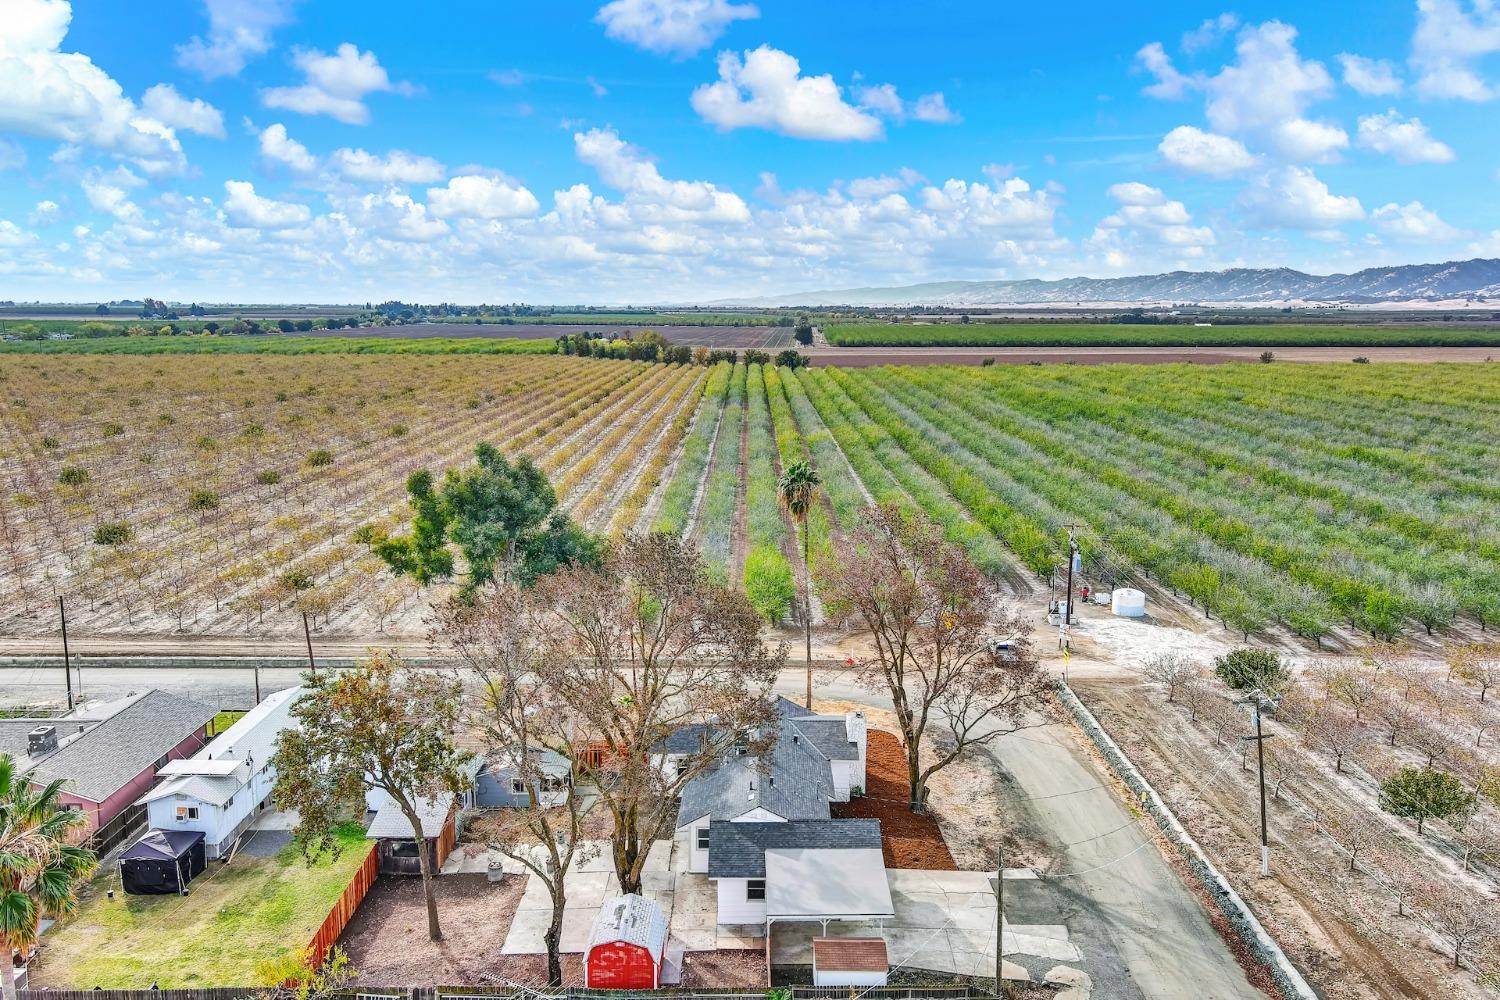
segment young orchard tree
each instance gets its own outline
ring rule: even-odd
[[[409,534],[371,537],[372,548],[397,575],[409,574],[424,586],[457,574],[452,545],[461,552],[468,567],[459,594],[469,599],[481,585],[497,580],[513,580],[529,586],[536,578],[563,566],[598,562],[598,543],[557,509],[557,497],[543,472],[526,456],[511,464],[495,446],[482,442],[475,447],[476,465],[461,470],[449,469],[439,485],[428,470],[416,471],[406,484],[412,511],[412,528]]]
[[[1456,840],[1464,852],[1463,862],[1464,870],[1468,871],[1475,860],[1490,863],[1500,861],[1500,819],[1493,811],[1485,812],[1472,807],[1454,818],[1451,823],[1456,831]]]
[[[551,748],[566,756],[575,774],[595,785],[599,805],[612,819],[611,852],[622,893],[638,893],[650,845],[674,829],[677,798],[686,784],[745,743],[751,752],[764,752],[776,716],[769,692],[788,655],[784,643],[770,649],[761,638],[761,619],[742,592],[715,582],[693,546],[674,535],[656,533],[628,537],[611,548],[600,564],[571,566],[538,580],[525,608],[546,645],[538,666],[547,696],[567,714],[573,730]],[[697,747],[674,769],[660,766],[661,742],[678,729],[710,721]]]
[[[1309,722],[1304,733],[1304,739],[1309,746],[1322,751],[1334,758],[1336,773],[1342,773],[1345,760],[1369,745],[1369,733],[1365,726],[1356,719],[1352,712],[1328,702],[1323,702]]]
[[[1175,653],[1166,652],[1155,654],[1148,658],[1143,665],[1143,671],[1147,678],[1165,688],[1168,703],[1172,703],[1176,698],[1183,684],[1203,674],[1203,668],[1188,657]]]
[[[1470,645],[1454,652],[1450,658],[1453,673],[1463,680],[1478,687],[1479,701],[1484,702],[1489,692],[1500,686],[1500,645],[1491,644]]]
[[[429,938],[442,940],[431,862],[421,819],[422,810],[466,790],[469,784],[467,765],[472,755],[455,747],[452,741],[461,714],[462,690],[454,681],[435,672],[406,666],[394,653],[378,652],[353,670],[304,676],[306,691],[291,710],[301,726],[283,731],[271,764],[278,776],[274,797],[278,809],[297,811],[300,817],[297,832],[308,860],[337,849],[334,831],[353,805],[361,804],[367,787],[384,791],[410,824],[418,853],[426,903]]]
[[[1461,969],[1464,950],[1482,950],[1500,936],[1500,903],[1486,892],[1469,885],[1431,883],[1421,892],[1416,902],[1421,919],[1452,947],[1452,969]]]
[[[941,528],[925,517],[888,504],[868,511],[850,537],[840,540],[828,572],[828,606],[835,624],[864,627],[873,633],[876,653],[859,664],[859,679],[872,690],[890,693],[906,754],[912,812],[926,812],[928,782],[935,773],[1005,735],[1031,724],[1030,712],[1051,688],[1032,651],[1029,625],[1015,608],[1002,605],[994,588],[960,548],[946,541]],[[930,764],[921,763],[924,740],[930,753]],[[1009,648],[996,651],[995,639],[1009,640]]]
[[[1338,811],[1324,817],[1322,823],[1324,830],[1349,856],[1348,871],[1355,871],[1360,853],[1381,844],[1387,837],[1385,829],[1378,818],[1357,807],[1353,809]]]
[[[562,923],[567,902],[566,877],[577,862],[586,861],[589,848],[580,834],[591,798],[573,790],[571,763],[578,755],[573,743],[581,720],[550,682],[546,661],[556,654],[544,617],[528,595],[512,584],[481,590],[472,604],[454,600],[438,609],[438,631],[451,644],[468,675],[465,719],[471,731],[481,735],[488,763],[506,769],[526,797],[521,806],[492,811],[468,827],[468,834],[523,865],[547,890],[551,905],[550,921],[543,936],[548,958],[548,984],[562,985],[561,948]]]
[[[1474,807],[1475,798],[1454,775],[1429,768],[1404,768],[1382,782],[1380,788],[1380,806],[1390,814],[1417,821],[1417,835],[1422,835],[1425,822],[1430,819],[1448,819],[1463,814]]]

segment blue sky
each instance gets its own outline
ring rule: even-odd
[[[142,297],[228,301],[424,300],[640,303],[961,278],[1063,277],[1261,265],[1326,271],[1500,254],[1500,7],[1491,0],[1140,5],[1125,15],[1117,4],[1006,5],[960,0],[861,3],[704,0],[395,3],[322,0],[7,0],[0,24],[0,300]]]

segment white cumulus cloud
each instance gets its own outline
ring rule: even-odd
[[[1455,154],[1451,147],[1433,137],[1419,118],[1404,119],[1393,109],[1383,114],[1362,116],[1359,120],[1357,137],[1359,145],[1389,156],[1401,164],[1432,163],[1445,163],[1455,160]]]
[[[426,193],[429,210],[438,218],[468,218],[489,220],[525,217],[533,215],[539,210],[539,203],[530,190],[502,178],[473,174],[453,177],[446,186],[429,188]]]
[[[1168,249],[1182,261],[1201,256],[1206,248],[1216,244],[1216,237],[1210,226],[1193,226],[1191,214],[1181,201],[1170,199],[1162,190],[1140,182],[1122,182],[1107,188],[1107,194],[1118,203],[1115,211],[1101,220],[1087,242],[1088,248],[1110,260],[1123,261],[1144,243]]]
[[[446,168],[436,159],[396,150],[383,157],[361,149],[341,148],[332,153],[331,164],[346,179],[368,183],[393,184],[421,184],[434,183],[446,177]]]
[[[798,138],[830,140],[872,140],[884,134],[879,119],[848,104],[831,75],[802,76],[797,58],[765,44],[742,55],[732,52],[721,52],[718,61],[719,80],[694,89],[690,104],[704,120],[724,130],[755,126]]]
[[[1364,209],[1356,197],[1335,195],[1309,168],[1298,166],[1289,166],[1268,172],[1255,180],[1241,195],[1239,203],[1252,224],[1268,228],[1287,228],[1314,231],[1324,231],[1364,218]]]
[[[1201,85],[1201,79],[1184,74],[1177,70],[1171,59],[1160,42],[1150,42],[1136,52],[1138,66],[1156,78],[1156,82],[1143,88],[1143,92],[1148,96],[1166,100],[1178,100],[1184,98],[1194,88]]]
[[[712,44],[734,21],[758,18],[760,12],[754,4],[729,2],[725,0],[613,0],[598,11],[594,21],[603,25],[608,36],[652,52],[683,57],[693,55]]]
[[[671,215],[703,221],[738,223],[748,221],[750,217],[747,205],[737,194],[721,190],[711,183],[700,181],[669,180],[661,175],[656,165],[610,130],[594,129],[574,136],[576,154],[581,161],[593,167],[604,182],[645,203],[668,209]]]
[[[1389,203],[1375,210],[1371,215],[1372,224],[1385,236],[1405,242],[1445,242],[1461,238],[1463,233],[1443,220],[1419,201],[1413,201],[1403,205]]]
[[[125,95],[121,85],[81,53],[60,51],[73,14],[67,0],[7,0],[0,21],[0,130],[95,147],[134,160],[142,169],[154,174],[180,170],[185,164],[182,148],[171,126],[147,114]]]
[[[1220,178],[1231,176],[1255,166],[1256,160],[1241,142],[1233,138],[1204,131],[1193,126],[1184,125],[1173,129],[1162,140],[1157,148],[1166,162],[1184,171]]]
[[[1379,60],[1348,53],[1342,53],[1337,56],[1342,66],[1344,83],[1361,94],[1368,96],[1385,96],[1397,94],[1404,88],[1394,65],[1386,60]]]
[[[1418,26],[1413,38],[1410,62],[1417,75],[1416,90],[1422,97],[1485,101],[1496,97],[1496,89],[1481,74],[1476,64],[1482,57],[1500,51],[1500,7],[1491,0],[1418,0]]]
[[[1253,135],[1292,160],[1324,161],[1349,143],[1347,133],[1335,125],[1305,119],[1308,106],[1331,95],[1334,81],[1322,63],[1302,58],[1295,47],[1296,29],[1276,20],[1241,30],[1236,45],[1237,60],[1206,81],[1208,121],[1217,132]]]
[[[306,224],[312,215],[307,205],[281,201],[257,195],[251,182],[230,180],[224,183],[226,198],[223,204],[224,212],[233,223],[244,227],[275,230],[290,228]]]
[[[207,79],[237,75],[251,59],[267,53],[272,45],[272,31],[290,20],[292,0],[204,0],[210,26],[207,36],[195,36],[176,49],[177,63]]]
[[[308,115],[327,115],[347,124],[365,125],[371,117],[364,100],[368,95],[379,92],[412,93],[410,84],[393,82],[372,51],[360,51],[354,44],[345,42],[332,55],[316,50],[298,50],[293,57],[293,64],[304,74],[305,82],[299,86],[268,88],[261,91],[261,101],[268,107],[280,108]]]
[[[306,146],[290,137],[284,125],[280,123],[274,123],[261,132],[258,139],[261,156],[270,163],[287,167],[298,173],[309,173],[317,168],[317,160],[309,151]]]
[[[212,105],[200,99],[188,99],[179,94],[171,84],[159,84],[147,90],[142,96],[142,108],[145,114],[171,127],[215,138],[225,138],[225,132],[222,113]]]

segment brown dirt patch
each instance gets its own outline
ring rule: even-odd
[[[743,987],[766,988],[765,952],[756,949],[695,952],[687,954],[684,959],[682,987]]]
[[[886,867],[902,869],[958,870],[935,818],[930,815],[915,815],[909,811],[910,788],[906,773],[905,755],[898,737],[889,732],[871,729],[868,736],[867,783],[864,795],[847,803],[833,803],[832,812],[836,818],[875,818],[881,822],[883,854]]]
[[[425,906],[421,878],[381,876],[339,939],[362,983],[386,986],[422,986],[480,984],[484,973],[512,978],[523,970],[510,968],[514,963],[499,953],[527,882],[523,876],[509,875],[498,883],[490,883],[485,875],[446,875],[435,879],[439,917],[445,940],[434,943],[427,936]],[[527,974],[524,981],[545,980],[546,964],[542,958],[539,977]]]
[[[1262,347],[1217,346],[1202,348],[1162,347],[1058,347],[1054,348],[908,347],[825,348],[803,349],[814,366],[864,367],[893,364],[910,365],[933,364],[976,365],[989,358],[998,364],[1075,364],[1256,363]],[[1273,348],[1277,361],[1312,363],[1347,362],[1360,355],[1374,362],[1484,362],[1500,354],[1494,347],[1292,347]]]

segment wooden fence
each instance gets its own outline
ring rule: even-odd
[[[308,945],[310,959],[314,967],[320,966],[377,879],[379,868],[379,861],[376,846],[373,842],[366,857]],[[177,998],[177,1000],[200,1000],[199,998]],[[223,1000],[223,998],[211,997],[202,1000]]]

